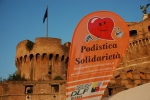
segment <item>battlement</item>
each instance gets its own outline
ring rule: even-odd
[[[139,22],[126,22],[127,25],[130,26],[138,23]]]
[[[43,53],[43,51],[46,53],[51,53],[49,52],[58,53],[63,53],[63,50],[59,50],[64,48],[68,46],[64,45],[61,45],[61,39],[53,38],[48,38],[44,37],[42,38],[36,38],[34,43],[33,49],[31,51],[27,50],[26,45],[28,41],[29,40],[24,40],[19,43],[18,44],[16,48],[16,56],[17,58],[23,55],[28,55],[32,53],[32,54]]]

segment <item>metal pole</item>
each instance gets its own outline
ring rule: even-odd
[[[47,32],[46,37],[48,37],[48,4],[47,6],[47,27],[46,25],[47,29]]]

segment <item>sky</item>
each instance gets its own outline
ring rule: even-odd
[[[149,0],[0,0],[0,77],[2,77],[2,79],[7,79],[9,75],[14,73],[16,70],[15,62],[16,48],[17,44],[22,41],[27,39],[32,41],[34,42],[36,37],[46,37],[46,23],[43,23],[43,19],[44,15],[47,5],[48,5],[48,37],[57,38],[61,39],[63,45],[66,42],[71,42],[74,31],[77,25],[82,18],[88,14],[96,11],[105,10],[111,11],[117,14],[121,17],[127,22],[138,22],[142,21],[142,18],[143,14],[141,8],[140,10],[140,5],[144,6],[150,2]],[[146,12],[150,13],[150,5]]]

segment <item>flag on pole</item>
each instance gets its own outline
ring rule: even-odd
[[[43,22],[44,23],[46,18],[48,17],[48,8],[47,8],[44,15]]]

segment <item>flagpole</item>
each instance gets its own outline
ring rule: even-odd
[[[47,22],[46,26],[47,28],[46,37],[48,37],[48,4],[47,7]]]

